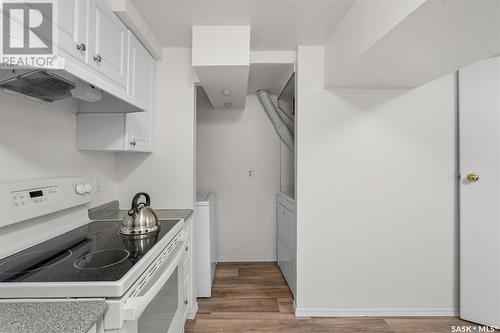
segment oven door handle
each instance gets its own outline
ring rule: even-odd
[[[172,261],[168,263],[168,268],[164,271],[163,271],[154,284],[144,295],[131,297],[125,302],[122,308],[122,320],[129,321],[136,321],[142,314],[146,308],[170,277],[183,257],[185,252],[184,250],[186,242],[184,241],[177,245],[177,249]],[[156,277],[154,273],[147,279],[155,279]]]

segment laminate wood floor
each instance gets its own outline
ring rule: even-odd
[[[347,318],[326,318],[294,317],[292,306],[292,296],[277,265],[273,263],[218,263],[211,298],[198,298],[199,309],[195,319],[186,321],[185,333],[230,332],[234,333],[259,332],[287,332],[291,333],[302,332],[364,333],[451,333],[451,325],[471,325],[455,317],[409,317],[381,318],[369,317]]]

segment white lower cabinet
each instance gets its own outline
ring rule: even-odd
[[[194,238],[193,217],[191,217],[185,221],[185,228],[189,237],[187,241],[186,252],[187,250],[186,260],[184,264],[185,271],[184,276],[184,280],[185,300],[186,306],[184,320],[184,324],[187,319],[194,319],[196,313],[198,308],[196,293],[196,274],[194,254]]]
[[[281,240],[282,239],[278,239],[278,264],[283,275],[294,297],[295,297],[296,285],[296,263],[294,258],[293,258],[288,250]]]
[[[282,193],[279,192],[277,202],[277,242],[278,264],[292,293],[295,298],[296,288],[296,229],[295,206],[295,200]]]

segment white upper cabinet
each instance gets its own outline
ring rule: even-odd
[[[127,30],[126,41],[127,62],[125,69],[127,76],[126,85],[127,95],[141,106],[142,112],[115,114],[79,114],[77,120],[77,149],[82,150],[97,150],[143,152],[153,152],[154,124],[154,114],[153,101],[154,81],[155,61],[149,53],[131,32]],[[117,106],[107,105],[107,109],[111,110]]]
[[[139,113],[130,113],[126,115],[126,139],[125,146],[127,150],[140,151],[152,151],[153,135],[153,101],[154,69],[155,63],[152,57],[130,31],[128,34],[128,50],[129,54],[128,61],[128,76],[127,91],[129,95],[134,98],[140,103],[144,105],[144,111]]]
[[[151,109],[153,98],[153,90],[154,70],[155,62],[150,54],[130,31],[128,31],[128,70],[127,91],[128,95],[138,100],[138,102],[142,103],[146,109]]]
[[[59,47],[64,51],[75,58],[85,62],[88,60],[88,39],[88,20],[89,0],[81,0],[79,1],[60,1],[58,4],[58,14],[59,42]]]
[[[89,57],[89,65],[110,79],[124,88],[127,83],[127,28],[115,15],[104,1],[100,0],[91,0],[89,7],[89,21],[90,41],[91,45]]]

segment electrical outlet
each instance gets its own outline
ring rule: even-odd
[[[248,179],[249,178],[253,178],[255,174],[255,173],[254,169],[249,169],[247,172]]]

